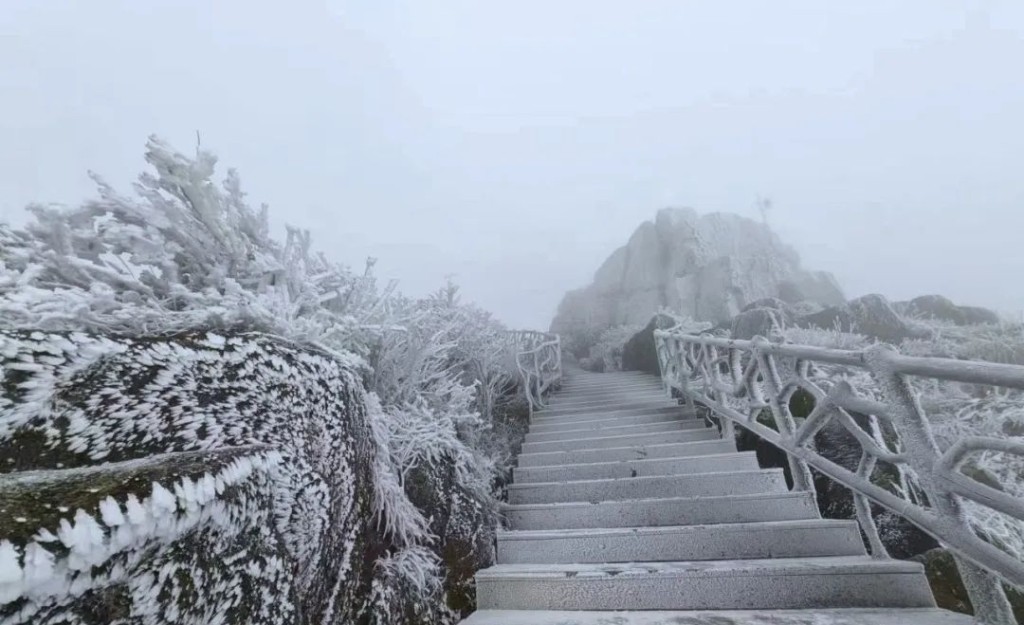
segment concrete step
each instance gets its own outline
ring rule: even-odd
[[[630,393],[634,392],[645,393],[666,393],[662,384],[656,380],[640,380],[633,382],[613,382],[605,384],[600,384],[573,386],[563,386],[556,395],[560,398],[570,398],[606,394],[615,392],[622,393]]]
[[[585,429],[589,428],[598,429],[610,426],[614,427],[619,426],[653,423],[659,423],[678,420],[682,418],[691,418],[685,412],[681,413],[667,411],[663,413],[644,414],[629,416],[619,416],[608,418],[600,418],[589,420],[574,420],[566,422],[538,423],[536,419],[530,426],[529,433],[553,432]]]
[[[652,375],[644,371],[632,370],[605,372],[591,372],[578,367],[570,368],[572,365],[566,368],[569,369],[569,373],[570,379],[576,379],[594,377],[607,377],[620,376],[624,377],[629,376],[647,376]]]
[[[549,406],[536,413],[537,418],[551,418],[582,414],[596,414],[612,412],[644,411],[662,409],[682,409],[683,407],[674,402],[660,400],[656,401],[639,401],[628,398],[605,402],[596,402],[592,404],[576,405],[571,405],[564,407]]]
[[[616,448],[529,453],[521,453],[518,457],[518,467],[537,467],[568,464],[608,462],[653,459],[661,459],[713,455],[736,452],[735,440],[714,439],[685,443],[667,443],[644,445],[632,445]]]
[[[624,391],[616,391],[616,390],[597,392],[571,394],[559,393],[550,397],[549,401],[551,405],[557,405],[561,406],[582,403],[591,403],[607,401],[619,398],[624,398],[657,401],[675,401],[667,393],[660,389],[652,390],[642,390]]]
[[[693,473],[704,473],[737,470],[755,470],[759,468],[755,452],[738,452],[704,456],[576,464],[558,465],[543,467],[518,467],[514,469],[514,482],[518,484],[541,482],[604,479],[661,475],[677,475]]]
[[[530,423],[531,427],[537,425],[556,425],[577,422],[587,422],[635,416],[658,415],[673,415],[679,418],[697,418],[697,412],[689,410],[681,406],[662,406],[660,407],[632,408],[623,409],[613,408],[550,416],[542,412],[537,413]]]
[[[511,530],[526,530],[604,528],[709,524],[818,519],[820,515],[813,496],[805,492],[789,492],[743,495],[620,500],[595,503],[585,502],[503,505],[502,510]]]
[[[601,408],[611,405],[634,405],[638,407],[661,407],[679,405],[677,400],[672,400],[665,397],[640,397],[616,395],[616,396],[603,399],[563,402],[548,401],[542,410],[546,412],[551,411],[559,411],[573,409],[586,409]]]
[[[531,531],[500,531],[497,536],[497,562],[501,564],[532,563],[576,563],[779,558],[866,555],[856,520],[808,520],[733,524],[599,529]]]
[[[719,432],[711,427],[700,430],[684,430],[675,432],[612,436],[597,436],[564,441],[532,442],[525,442],[522,446],[522,453],[534,453],[594,449],[603,449],[629,446],[689,442],[721,438]]]
[[[565,378],[565,386],[569,388],[577,388],[583,386],[605,386],[609,384],[620,384],[651,383],[658,384],[661,382],[656,375],[652,375],[648,373],[641,373],[634,375],[621,375],[604,373],[593,377],[579,378]]]
[[[848,608],[842,609],[775,610],[639,611],[478,610],[463,621],[463,625],[972,625],[973,617],[935,608],[902,608],[898,609]]]
[[[530,443],[569,440],[580,438],[590,438],[600,436],[617,436],[663,432],[672,432],[684,430],[704,429],[708,427],[707,423],[701,419],[675,419],[654,423],[607,425],[603,427],[588,427],[559,431],[547,431],[535,432],[531,430],[525,437],[524,442]]]
[[[760,469],[752,471],[741,471],[699,474],[635,477],[612,479],[539,483],[511,484],[508,488],[508,500],[510,504],[523,504],[573,502],[594,502],[645,499],[788,492],[782,469]]]
[[[632,380],[610,380],[606,382],[592,382],[576,384],[563,384],[558,392],[559,396],[585,394],[593,392],[604,392],[610,390],[621,390],[625,391],[636,390],[665,390],[665,385],[656,378],[639,378]]]
[[[865,607],[878,608],[935,608],[935,603],[921,564],[896,560],[876,560],[866,556],[841,557],[632,563],[628,564],[516,564],[498,565],[479,571],[476,576],[477,604],[480,609],[616,610],[776,609],[839,608]]]

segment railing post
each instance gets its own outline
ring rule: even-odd
[[[666,338],[655,335],[654,339],[655,345],[656,356],[658,360],[660,377],[663,389],[667,396],[671,397],[671,391],[670,386],[666,380],[667,374],[667,369]],[[658,333],[658,329],[655,329],[654,333]]]
[[[782,435],[792,440],[796,432],[796,424],[787,404],[781,403],[781,383],[775,365],[774,358],[764,350],[771,344],[764,337],[758,336],[753,338],[754,356],[757,360],[764,386],[767,390],[769,407]],[[792,476],[794,490],[816,493],[812,474],[806,462],[791,455],[787,454]]]
[[[696,406],[693,397],[693,393],[690,384],[692,374],[686,362],[686,347],[678,337],[674,339],[675,346],[674,350],[679,378],[680,391],[686,403],[686,407],[691,411],[696,411]]]
[[[892,364],[892,356],[899,354],[896,349],[886,344],[878,344],[864,350],[865,362],[878,383],[892,411],[893,422],[905,449],[910,466],[917,474],[928,500],[939,515],[952,519],[967,532],[972,532],[959,498],[938,484],[935,478],[935,469],[940,456],[940,451],[918,398],[905,376],[896,371]],[[999,578],[988,571],[960,557],[954,557],[975,612],[976,622],[985,625],[1014,625],[1016,621]]]

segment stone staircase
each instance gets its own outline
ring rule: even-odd
[[[545,410],[536,413],[522,450],[505,510],[508,529],[497,534],[497,564],[476,574],[478,611],[463,622],[467,625],[826,625],[965,625],[971,618],[937,609],[921,566],[911,562],[872,559],[866,553],[856,521],[822,520],[811,494],[788,491],[782,470],[759,468],[754,452],[740,452],[702,419],[666,397],[656,377],[635,373],[593,374],[575,370]]]

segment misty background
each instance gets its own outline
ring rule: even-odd
[[[359,270],[367,256],[378,257],[377,275],[397,279],[406,295],[435,291],[450,274],[469,298],[515,327],[546,328],[564,291],[586,285],[601,262],[660,207],[673,205],[760,217],[754,203],[759,194],[773,199],[769,223],[800,252],[806,267],[834,272],[850,298],[874,291],[899,300],[930,292],[1015,314],[1023,309],[1024,233],[1024,4],[1017,2],[642,2],[321,2],[4,0],[0,11],[0,219],[21,225],[30,201],[76,203],[94,194],[90,168],[123,191],[141,170],[145,137],[154,132],[187,153],[195,149],[197,131],[225,168],[235,166],[253,203],[268,202],[277,229],[286,222],[313,231],[314,247]]]

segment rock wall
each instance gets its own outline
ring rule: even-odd
[[[0,621],[11,624],[103,623],[114,622],[163,623],[334,624],[367,622],[361,614],[381,547],[373,519],[371,461],[363,388],[353,372],[333,358],[258,334],[226,336],[202,333],[147,340],[111,339],[78,333],[0,332],[0,501]]]
[[[597,271],[591,286],[566,293],[551,327],[552,332],[571,334],[584,327],[604,328],[623,324],[644,325],[659,308],[665,306],[699,320],[717,323],[729,320],[752,301],[775,296],[792,303],[809,299],[827,306],[844,303],[842,291],[829,273],[802,271],[797,253],[787,246],[765,225],[737,215],[718,213],[699,215],[691,209],[662,209],[654,220],[642,223],[625,245],[614,252]]]

